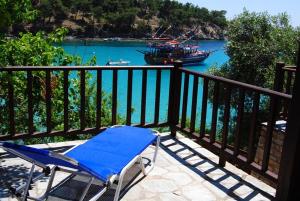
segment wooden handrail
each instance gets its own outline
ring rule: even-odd
[[[100,69],[105,70],[128,70],[132,69],[137,70],[141,70],[146,69],[151,70],[155,70],[159,69],[164,70],[169,70],[173,68],[173,66],[14,66],[10,67],[0,67],[0,71],[25,71],[30,70],[34,71],[49,70],[96,70]]]
[[[291,99],[292,97],[291,95],[275,91],[265,88],[237,81],[225,78],[212,75],[194,71],[182,68],[180,68],[181,71],[196,76],[204,78],[215,81],[222,82],[222,83],[231,85],[237,87],[246,88],[244,89],[256,92],[260,92],[262,94],[273,96],[277,96],[286,99]]]

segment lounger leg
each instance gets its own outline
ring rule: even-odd
[[[56,167],[53,167],[51,170],[51,174],[50,172],[51,175],[49,179],[47,188],[46,192],[47,194],[49,190],[50,192],[50,190],[52,187],[52,186],[54,179],[56,171]]]
[[[16,195],[23,191],[24,187],[25,188],[27,184],[26,182],[25,184],[23,184],[16,188],[11,188],[12,191],[14,195]],[[34,178],[32,178],[32,182],[34,183],[35,182],[41,178],[46,174],[43,173],[41,174],[40,174]],[[20,198],[19,200],[21,200]]]
[[[143,163],[141,155],[140,155],[136,157],[125,167],[123,169],[121,172],[120,176],[118,180],[118,185],[116,189],[114,200],[114,201],[118,201],[121,189],[124,176],[128,169],[137,161],[139,161],[140,165],[141,168],[144,175],[147,175],[153,168],[155,164],[158,151],[160,142],[160,136],[157,137],[157,138],[155,150],[151,164],[151,166],[147,168],[145,168]]]
[[[153,159],[153,163],[157,162],[156,161],[156,159],[158,151],[160,144],[160,136],[158,136],[157,139],[155,150],[154,156]]]
[[[159,147],[160,143],[160,136],[157,137],[156,145],[152,161],[151,160],[151,165],[149,167],[142,169],[144,175],[146,175],[154,168],[156,160]]]
[[[107,188],[108,187],[104,187],[101,191],[92,198],[88,201],[96,201],[106,192]]]
[[[124,176],[124,174],[121,176],[120,177],[118,181],[118,186],[117,186],[114,198],[114,201],[118,201],[119,199],[119,197],[121,189]]]
[[[47,187],[45,193],[43,195],[42,194],[40,198],[37,198],[37,200],[43,200],[48,197],[48,195],[52,187],[53,182],[55,177],[56,170],[56,166],[54,166],[51,170],[49,179]]]
[[[143,162],[142,156],[140,154],[139,159],[140,167],[142,171],[143,174],[146,175],[145,166]]]
[[[88,191],[94,180],[94,177],[91,177],[85,189],[84,190],[84,191],[79,201],[83,201],[85,197],[88,192]]]
[[[124,176],[128,169],[133,165],[139,160],[139,156],[136,156],[132,161],[125,166],[121,172],[118,180],[118,184],[116,190],[114,198],[114,201],[118,201],[119,199],[119,197],[121,189]]]
[[[28,196],[28,192],[31,184],[34,171],[35,167],[35,163],[34,162],[31,168],[30,172],[25,188],[23,192],[23,198],[20,200],[25,201],[26,201]]]

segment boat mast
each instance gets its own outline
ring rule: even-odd
[[[161,29],[163,26],[162,24],[158,29],[152,36],[152,38],[155,38],[157,34]]]
[[[173,26],[169,25],[170,26],[157,37],[159,38],[169,30],[169,29]]]

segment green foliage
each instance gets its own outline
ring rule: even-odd
[[[267,13],[251,13],[244,9],[244,12],[231,21],[228,26],[228,36],[227,53],[230,58],[228,63],[224,64],[221,68],[212,67],[209,71],[213,74],[242,82],[269,88],[273,88],[275,62],[282,61],[291,64],[295,64],[297,44],[297,40],[300,35],[299,29],[294,28],[290,25],[288,16],[284,13],[276,16],[271,16]],[[245,103],[242,127],[242,145],[247,146],[248,133],[250,129],[251,114],[253,105],[253,93],[246,91],[244,105]],[[237,107],[240,100],[238,89],[233,89],[231,96],[231,108],[233,111],[230,118],[229,135],[229,143],[233,141],[233,135],[236,131],[237,113]],[[258,116],[258,122],[264,122],[268,119],[270,98],[265,96],[261,96],[260,103],[260,113]],[[220,122],[223,123],[224,111],[224,90],[221,90],[220,101],[219,99]],[[213,86],[210,86],[210,102],[213,98]]]
[[[296,57],[297,39],[300,32],[289,24],[289,19],[286,13],[275,16],[271,16],[266,13],[251,13],[245,10],[245,11],[230,22],[228,28],[228,38],[227,53],[230,58],[229,62],[219,69],[211,69],[211,73],[239,81],[264,87],[271,87],[274,79],[273,75],[275,63],[281,61],[292,64],[295,63]]]
[[[161,1],[161,3],[159,8],[159,12],[158,16],[162,17],[165,20],[170,24],[177,26],[189,25],[190,26],[196,23],[206,23],[208,22],[213,23],[221,27],[221,28],[225,28],[227,23],[225,16],[226,12],[227,11],[209,11],[205,8],[200,8],[190,3],[182,4],[176,1],[164,0],[166,1]]]
[[[87,28],[92,26],[95,29],[101,30],[103,35],[108,32],[117,34],[142,33],[142,30],[139,30],[140,26],[136,25],[138,21],[143,21],[149,25],[151,19],[155,20],[161,25],[172,26],[175,31],[179,32],[185,26],[192,27],[202,25],[206,23],[212,23],[222,28],[226,28],[227,22],[225,17],[226,11],[209,11],[205,8],[200,8],[190,3],[183,4],[176,1],[166,0],[124,0],[120,1],[114,0],[104,0],[100,1],[94,0],[41,0],[39,4],[35,7],[40,11],[42,24],[41,28],[52,23],[62,22],[64,20],[69,20],[83,27]],[[159,17],[158,22],[154,17]],[[143,35],[145,36],[145,31]]]
[[[19,38],[2,40],[0,47],[1,54],[0,57],[0,65],[4,68],[7,66],[43,66],[62,65],[64,66],[73,64],[78,65],[96,65],[96,59],[94,55],[86,64],[81,64],[81,57],[69,55],[64,52],[63,48],[54,46],[53,43],[59,44],[67,33],[65,29],[57,29],[56,31],[47,35],[41,31],[36,34],[29,33],[21,34]],[[12,78],[8,73],[0,72],[0,111],[2,114],[0,118],[1,123],[0,128],[0,134],[7,134],[9,129],[8,102],[8,83],[11,79],[14,87],[15,107],[15,115],[16,129],[18,133],[24,133],[28,132],[28,123],[27,72],[19,71],[21,72],[14,72]],[[44,131],[46,127],[46,73],[42,71],[32,71],[33,88],[32,91],[33,96],[32,103],[34,115],[34,131]],[[52,109],[52,117],[51,121],[53,130],[64,130],[63,118],[64,104],[63,99],[64,95],[63,86],[63,71],[51,71]],[[80,85],[79,72],[72,72],[69,76],[69,124],[70,128],[80,128],[79,118],[80,108]],[[86,87],[86,127],[94,127],[96,116],[96,89],[95,78],[91,73],[87,72],[85,77],[86,83],[90,83]],[[102,92],[102,111],[101,120],[103,127],[111,124],[111,95]],[[36,143],[49,142],[55,140],[61,141],[72,138],[62,137],[56,137],[34,140],[30,140],[26,143]],[[122,123],[122,118],[118,117],[118,122]]]
[[[67,32],[67,30],[63,28],[55,30],[56,31],[47,35],[43,32],[39,32],[35,34],[29,33],[23,34],[21,33],[19,38],[9,39],[3,39],[0,44],[0,66],[36,66],[57,65],[66,65],[70,64],[75,61],[78,63],[79,57],[74,57],[70,55],[64,53],[63,48],[53,46],[53,43],[60,43],[63,39]]]
[[[0,0],[0,34],[1,34],[7,31],[7,30],[12,24],[20,22],[29,21],[33,20],[35,17],[37,13],[33,8],[32,5],[31,0]]]
[[[48,34],[40,31],[35,34],[29,33],[20,33],[18,38],[0,38],[0,68],[4,68],[8,66],[38,66],[48,66],[87,65],[96,65],[96,58],[94,55],[87,63],[83,64],[80,57],[67,54],[64,49],[53,44],[61,44],[68,30],[64,28],[60,28]],[[14,111],[15,115],[14,119],[17,133],[27,133],[29,117],[28,114],[28,90],[27,73],[23,71],[13,72],[11,76],[7,71],[1,71],[0,76],[0,135],[6,135],[9,131],[8,92],[8,83],[11,82],[14,87]],[[46,73],[42,71],[32,71],[32,102],[34,126],[34,132],[39,131],[45,131],[46,127]],[[64,76],[64,71],[53,71],[51,73],[51,114],[52,112],[51,125],[53,130],[64,130],[63,118],[64,104],[63,98],[64,96],[63,82]],[[32,10],[31,1],[24,0],[18,1],[11,1],[0,0],[0,16],[12,19],[6,22],[6,25],[12,25],[33,19],[34,15],[36,11]],[[80,110],[80,73],[71,71],[69,75],[68,91],[69,99],[69,128],[80,128],[79,116]],[[86,87],[85,91],[86,105],[85,111],[86,115],[86,121],[85,123],[87,127],[94,127],[96,119],[96,99],[97,89],[95,76],[87,71],[85,75]],[[111,124],[111,95],[102,92],[102,97],[101,120],[102,126],[107,126]],[[39,139],[27,140],[26,143],[41,143],[67,140],[76,138],[63,136],[64,137],[50,137]],[[62,7],[62,2],[58,0],[51,1],[52,11],[59,12],[58,8]],[[77,136],[77,139],[84,139],[91,136],[89,135]],[[118,123],[124,123],[124,121],[119,115],[117,118]],[[44,0],[40,1],[45,4],[50,2]],[[14,11],[14,16],[7,15]],[[4,24],[1,21],[0,26]],[[70,2],[66,0],[65,3]]]

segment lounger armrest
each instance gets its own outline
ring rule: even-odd
[[[151,129],[156,136],[160,136],[160,132],[154,129]]]
[[[54,152],[50,152],[49,155],[52,157],[54,157],[68,162],[76,166],[80,165],[79,164],[78,161],[75,160],[67,156],[63,155],[59,153]]]

